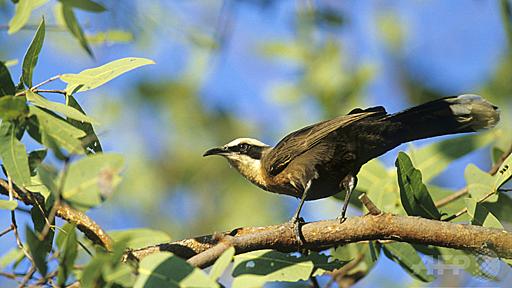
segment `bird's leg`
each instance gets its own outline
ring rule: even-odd
[[[302,209],[304,203],[307,197],[307,195],[311,186],[311,179],[306,185],[306,186],[303,193],[298,207],[293,216],[290,220],[290,222],[293,226],[294,231],[296,239],[297,239],[298,243],[302,244],[302,238],[300,226],[301,224],[304,220],[299,216]]]
[[[345,216],[349,201],[351,194],[353,191],[357,183],[357,178],[349,173],[342,181],[341,184],[342,188],[346,191],[346,194],[343,206],[340,214],[337,219],[342,223],[346,220]]]

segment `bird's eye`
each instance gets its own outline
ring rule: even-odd
[[[247,152],[247,151],[249,147],[249,145],[245,143],[240,143],[242,144],[238,144],[238,150],[243,153],[243,152]]]

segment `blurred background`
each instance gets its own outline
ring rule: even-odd
[[[274,1],[270,0],[206,1],[148,1],[122,0],[100,1],[109,11],[101,13],[90,13],[77,10],[77,15],[91,43],[95,58],[90,57],[70,34],[57,24],[49,4],[35,11],[26,27],[15,35],[7,36],[7,25],[14,12],[11,1],[3,0],[0,4],[0,59],[21,61],[42,14],[46,16],[47,28],[46,40],[34,76],[34,82],[38,83],[56,74],[73,73],[120,58],[131,56],[150,58],[157,63],[129,73],[92,92],[78,94],[77,98],[87,112],[102,124],[96,128],[105,150],[119,152],[128,159],[123,182],[111,199],[87,213],[107,230],[140,227],[148,227],[167,232],[174,240],[245,226],[262,226],[288,221],[298,203],[297,199],[264,192],[241,177],[221,158],[201,158],[204,151],[239,137],[253,137],[273,145],[289,132],[314,122],[346,113],[356,107],[383,105],[391,113],[438,97],[470,93],[479,93],[502,109],[502,127],[511,127],[512,91],[512,20],[505,1],[462,0],[442,1]],[[390,287],[420,285],[396,264],[382,257],[371,273],[355,285]],[[492,165],[488,147],[456,161],[432,183],[443,187],[455,189],[465,186],[463,174],[466,164],[473,163],[485,171]],[[342,202],[332,198],[306,203],[303,216],[308,221],[337,217]],[[512,282],[510,273],[497,284],[463,273],[452,277],[440,277],[428,286],[497,286]],[[398,150],[408,149],[405,144],[380,158],[388,167],[392,167]],[[504,150],[510,143],[511,136],[504,133],[495,144]],[[13,240],[4,236],[0,240],[0,252],[4,252]],[[2,227],[10,224],[6,212],[1,212],[0,223]],[[12,75],[21,75],[21,64],[10,67]],[[414,146],[421,146],[440,139],[416,141]],[[351,208],[348,215],[362,214],[359,210]],[[53,83],[54,88],[63,88],[63,83]]]

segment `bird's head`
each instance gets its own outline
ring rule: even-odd
[[[258,140],[250,138],[238,138],[220,147],[210,149],[203,154],[203,156],[218,155],[225,157],[233,167],[235,167],[241,174],[252,182],[260,186],[261,186],[261,162],[260,161],[265,153],[272,149],[270,146],[265,144]]]

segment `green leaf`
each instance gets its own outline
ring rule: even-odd
[[[28,156],[29,165],[30,173],[31,171],[31,176],[34,176],[37,168],[43,161],[47,154],[47,149],[38,149],[40,150],[35,150],[30,152]]]
[[[106,11],[105,7],[102,5],[98,3],[88,0],[58,0],[64,5],[66,5],[75,8],[91,12],[102,12]]]
[[[477,225],[485,227],[495,228],[499,229],[503,229],[503,227],[499,220],[491,213],[490,214],[489,210],[479,203],[472,198],[464,198],[467,208],[467,212],[469,216],[473,219],[472,222],[473,225]]]
[[[13,82],[8,69],[4,63],[4,62],[0,61],[0,96],[9,95],[14,95],[15,93],[15,86]]]
[[[95,132],[92,124],[84,122],[78,121],[68,118],[68,122],[77,128],[85,132],[86,136],[82,139],[83,141],[83,146],[88,149],[88,152],[94,151],[95,153],[99,153],[103,151],[101,144],[98,137]],[[74,108],[84,114],[84,111],[76,100],[74,96],[70,95],[66,96],[67,101],[67,105]]]
[[[101,153],[85,157],[69,165],[62,191],[62,197],[78,207],[89,208],[100,204],[103,199],[109,196],[120,181],[119,174],[124,164],[123,156],[117,154]]]
[[[242,254],[236,256],[234,261],[232,274],[235,278],[232,287],[249,287],[246,285],[260,286],[269,281],[277,281],[294,282],[307,279],[312,275],[319,275],[324,273],[341,267],[346,263],[318,253],[312,253],[307,256],[301,256],[297,257],[292,255],[271,250],[260,250]]]
[[[9,120],[18,119],[27,114],[28,110],[26,103],[26,98],[18,96],[4,96],[0,98],[0,118],[3,120]]]
[[[16,127],[10,122],[6,121],[2,121],[0,125],[0,156],[3,162],[3,164],[9,175],[18,186],[23,187],[30,185],[30,173],[27,154],[25,147],[16,137]]]
[[[494,185],[496,191],[512,177],[512,154],[507,157],[499,168],[496,174],[496,177]]]
[[[425,265],[415,249],[414,250],[413,246],[407,243],[397,242],[394,243],[384,244],[383,247],[384,254],[391,260],[397,263],[407,272],[412,276],[421,281],[426,282],[430,282],[436,279],[434,276],[429,274],[427,269]]]
[[[11,60],[6,60],[4,63],[6,67],[9,67],[14,66],[18,64],[18,59],[9,59]]]
[[[43,45],[44,40],[45,36],[45,22],[43,18],[29,47],[24,57],[22,67],[22,79],[26,86],[30,88],[32,87],[32,80],[34,69],[37,63],[39,54]]]
[[[162,243],[170,242],[171,238],[168,234],[162,231],[154,230],[146,228],[138,228],[134,229],[118,230],[111,231],[107,231],[114,241],[119,241],[123,239],[128,239],[127,246],[132,249],[136,249]]]
[[[19,0],[18,4],[16,5],[15,14],[9,23],[9,27],[8,34],[13,34],[20,30],[28,21],[33,10],[45,4],[49,0]]]
[[[90,123],[97,123],[93,119],[87,116],[81,112],[74,108],[61,103],[54,102],[50,101],[43,97],[27,89],[27,99],[36,106],[50,110],[54,112],[62,114],[69,118],[79,121]]]
[[[61,9],[62,16],[65,22],[66,26],[71,33],[77,39],[84,50],[93,58],[93,53],[90,47],[84,34],[83,30],[78,22],[74,13],[71,6],[63,4],[62,2]]]
[[[43,240],[41,234],[47,225],[48,213],[43,207],[34,206],[31,210],[31,215],[32,221],[34,225],[34,230],[36,234],[41,242],[41,247],[45,253],[49,253],[52,249],[54,234],[54,230],[50,229]],[[55,225],[54,221],[51,225]],[[40,210],[43,209],[43,211]]]
[[[512,199],[504,193],[499,193],[497,202],[484,202],[480,204],[482,205],[500,220],[500,222],[507,222],[512,223]]]
[[[134,284],[134,288],[139,288],[182,287],[219,287],[219,285],[212,280],[201,270],[191,266],[186,262],[180,258],[169,253],[155,253],[142,259],[139,266],[139,276]]]
[[[7,266],[14,262],[18,261],[21,259],[25,257],[23,250],[17,247],[15,247],[2,255],[0,259],[0,270],[4,270]]]
[[[423,177],[423,182],[427,183],[444,170],[454,160],[459,158],[469,153],[490,143],[493,139],[492,135],[488,134],[484,134],[482,135],[471,135],[453,138],[431,144],[416,150],[411,151],[411,157],[416,165],[416,167],[422,171]]]
[[[212,280],[217,281],[228,267],[231,262],[232,261],[235,254],[235,250],[232,246],[227,249],[223,253],[215,262],[211,270],[210,271],[209,276]]]
[[[433,201],[429,194],[427,188],[422,181],[422,175],[420,171],[414,167],[410,159],[406,153],[400,152],[395,163],[398,175],[398,181],[400,189],[400,198],[403,206],[408,215],[417,216],[432,219],[440,219],[441,215],[435,206]]]
[[[34,106],[29,106],[29,115],[37,116],[38,124],[34,126],[38,127],[41,133],[41,142],[48,144],[48,137],[61,147],[74,154],[83,154],[84,152],[81,141],[79,139],[85,136],[85,132],[74,127],[62,119],[43,110]],[[33,134],[30,135],[34,138]]]
[[[116,43],[128,43],[133,41],[134,37],[132,33],[120,30],[110,30],[102,32],[98,32],[92,35],[87,35],[88,42],[92,44]]]
[[[46,259],[47,253],[43,242],[39,240],[35,233],[31,229],[27,224],[26,229],[26,239],[30,253],[36,265],[37,270],[39,271],[42,276],[45,276],[47,272],[47,263]]]
[[[481,170],[473,164],[469,164],[466,168],[464,174],[467,184],[468,191],[472,198],[478,201],[483,198],[487,195],[496,191],[494,189],[495,180],[492,176],[485,172]],[[487,198],[485,202],[495,202],[498,198],[498,194],[496,194]]]
[[[59,287],[65,287],[66,281],[73,271],[73,267],[78,253],[78,243],[77,236],[75,230],[75,226],[68,223],[66,223],[62,228],[58,234],[56,242],[59,249],[59,264],[57,280]]]
[[[65,90],[69,94],[90,90],[102,85],[115,78],[131,70],[145,65],[154,64],[154,61],[143,58],[128,57],[128,58],[119,59],[108,63],[99,67],[89,69],[82,71],[78,74],[64,74],[59,78],[68,84]]]
[[[2,209],[11,210],[11,211],[16,209],[18,205],[18,202],[15,200],[1,200],[0,198],[0,209]]]

